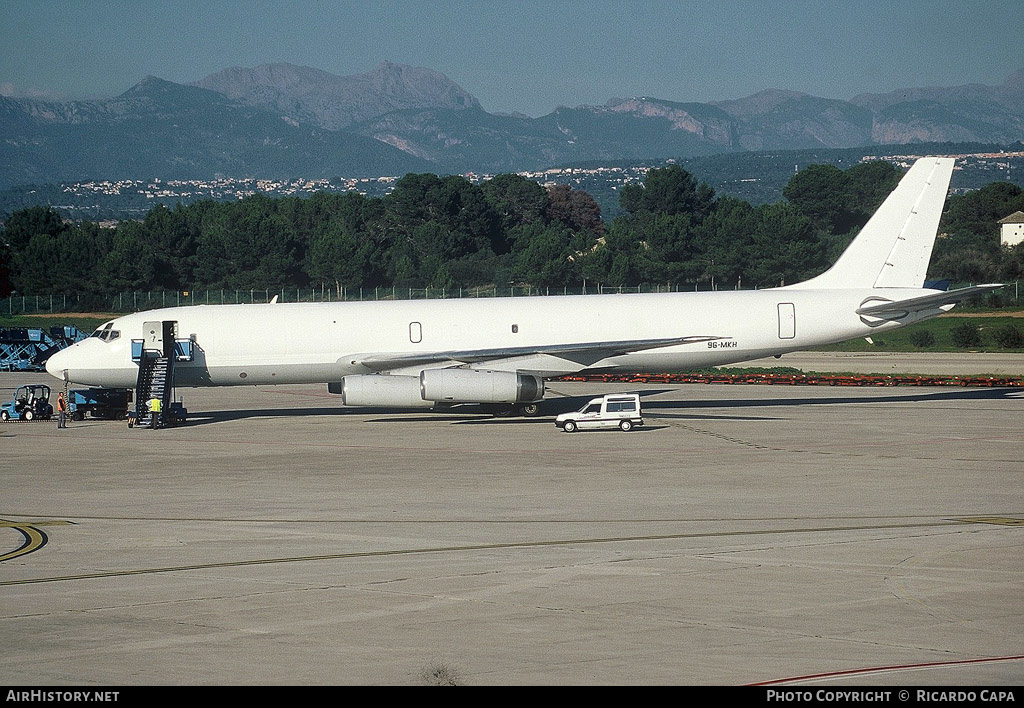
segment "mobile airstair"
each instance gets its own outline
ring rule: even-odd
[[[139,367],[135,393],[135,407],[134,426],[157,428],[177,425],[185,419],[185,411],[180,402],[173,401],[175,363],[193,360],[193,341],[189,339],[177,339],[177,321],[146,322],[144,328],[145,334],[144,339],[132,339],[132,357]]]

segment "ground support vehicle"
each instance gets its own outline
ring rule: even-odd
[[[49,386],[40,384],[32,384],[18,387],[12,400],[0,405],[0,418],[3,422],[18,421],[49,420],[53,415],[53,407],[49,402],[51,390]]]
[[[163,412],[162,419],[163,426],[173,427],[185,423],[187,416],[187,410],[181,402],[176,401],[171,403],[169,407]]]
[[[624,431],[629,431],[635,426],[643,426],[643,421],[639,394],[611,394],[591,400],[578,411],[559,415],[554,422],[556,426],[566,432],[589,429],[605,429],[618,428]]]
[[[132,401],[132,389],[124,389],[87,388],[89,389],[73,389],[68,392],[69,413],[73,420],[81,421],[87,416],[94,418],[112,420],[122,419],[126,417],[129,405]]]

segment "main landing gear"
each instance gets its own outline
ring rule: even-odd
[[[539,402],[529,402],[531,403],[509,404],[496,404],[484,406],[486,411],[497,417],[510,417],[514,416],[531,417],[536,417],[539,413],[540,407]]]

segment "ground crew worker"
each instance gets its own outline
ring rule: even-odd
[[[160,413],[162,404],[161,399],[154,397],[148,401],[148,405],[150,414],[150,427],[154,429],[157,427],[157,423]]]
[[[68,406],[64,393],[60,392],[57,399],[58,421],[57,429],[66,428],[66,419],[68,411]]]

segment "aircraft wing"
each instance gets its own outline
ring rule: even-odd
[[[1003,287],[1003,284],[985,284],[937,293],[901,300],[885,302],[874,301],[857,309],[856,314],[860,315],[881,316],[908,313],[937,308],[943,305],[956,303],[971,296]]]
[[[382,371],[419,366],[475,364],[535,355],[547,355],[573,362],[584,368],[609,357],[651,349],[716,340],[726,338],[719,336],[688,336],[667,338],[613,341],[573,344],[562,344],[455,351],[400,354],[374,354],[354,358],[352,362],[376,371]]]

